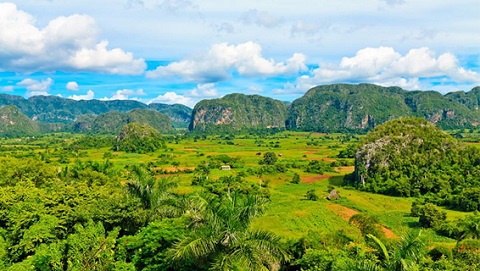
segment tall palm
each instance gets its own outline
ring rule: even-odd
[[[358,262],[352,261],[347,263],[343,269],[343,270],[372,271],[381,270],[396,271],[419,270],[418,262],[426,255],[426,245],[422,236],[421,237],[421,232],[410,232],[399,240],[395,242],[389,247],[378,238],[371,234],[367,234],[367,238],[373,241],[374,248],[378,251],[379,254],[377,262],[367,261],[362,261]]]
[[[175,245],[172,251],[172,259],[178,261],[194,261],[200,267],[205,267],[211,270],[231,270],[239,267],[244,270],[270,270],[278,268],[288,258],[286,252],[279,247],[279,238],[272,233],[265,231],[248,229],[253,218],[263,213],[266,201],[264,198],[254,195],[244,195],[234,191],[220,196],[209,194],[203,194],[197,198],[197,209],[190,212],[190,227],[193,233]]]
[[[166,217],[170,217],[179,216],[182,212],[183,208],[180,207],[181,198],[170,191],[179,184],[172,178],[161,178],[157,180],[153,173],[138,165],[134,165],[129,174],[127,185],[127,189],[130,195],[139,198],[145,210],[149,211],[149,220],[156,218],[157,216]]]

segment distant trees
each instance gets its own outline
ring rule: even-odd
[[[274,165],[277,161],[278,159],[275,153],[273,152],[266,152],[264,155],[263,160],[260,161],[262,165],[263,164],[270,165]]]

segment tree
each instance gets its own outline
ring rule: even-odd
[[[263,160],[262,160],[264,164],[269,165],[274,165],[277,161],[278,159],[275,153],[273,152],[266,152],[264,155]]]
[[[429,203],[426,203],[419,211],[419,222],[421,226],[427,228],[434,227],[439,225],[446,220],[446,212],[441,210],[433,204]]]
[[[235,191],[217,196],[210,194],[205,194],[197,197],[196,209],[188,212],[190,220],[189,227],[192,233],[175,245],[172,251],[172,259],[178,263],[193,261],[200,270],[206,269],[213,270],[233,270],[239,268],[243,270],[265,270],[279,265],[288,259],[286,252],[279,246],[279,238],[272,233],[260,230],[252,230],[248,227],[253,218],[258,216],[264,212],[266,200],[261,197],[250,194],[245,195]]]
[[[318,196],[316,193],[315,189],[310,189],[312,190],[308,190],[305,196],[307,200],[317,201],[319,197]]]
[[[294,173],[292,180],[290,182],[294,184],[296,184],[300,183],[300,179],[301,180],[299,175],[298,173]]]

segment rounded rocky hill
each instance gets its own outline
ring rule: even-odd
[[[281,101],[257,95],[231,94],[219,99],[203,100],[198,103],[194,108],[192,114],[192,118],[189,129],[199,131],[208,131],[213,130],[217,131],[226,130],[254,129],[271,128],[285,128],[285,120],[287,113],[287,106]]]

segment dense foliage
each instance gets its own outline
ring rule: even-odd
[[[356,153],[355,163],[356,169],[351,183],[367,191],[397,196],[424,196],[432,203],[466,211],[480,210],[480,181],[478,177],[480,170],[480,151],[476,148],[465,146],[450,136],[423,119],[415,118],[405,118],[391,121],[377,127],[368,134],[361,142],[361,146]]]

